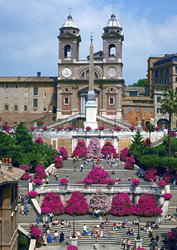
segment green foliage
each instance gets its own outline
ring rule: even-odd
[[[19,231],[18,232],[18,250],[28,250],[29,248],[30,243],[30,239],[26,237]]]
[[[12,137],[4,132],[0,132],[0,159],[4,157],[5,158],[12,158],[12,163],[14,167],[18,167],[23,164],[30,166],[30,172],[34,172],[34,170],[37,166],[38,165],[44,165],[45,169],[47,167],[54,162],[54,158],[57,153],[58,155],[58,152],[47,145],[41,145],[32,141],[32,137],[29,133],[29,132],[21,122],[17,127],[16,132],[14,137]]]
[[[129,149],[130,154],[135,154],[141,151],[141,152],[145,150],[145,147],[143,143],[143,136],[141,134],[140,130],[138,129],[136,133],[133,137],[133,139],[131,145]]]
[[[177,158],[175,157],[164,157],[161,161],[161,166],[164,168],[170,168],[170,167],[174,169],[175,170],[177,170]]]
[[[147,169],[148,167],[152,167],[156,168],[160,167],[161,161],[161,157],[157,155],[144,155],[138,159],[139,163],[139,166],[143,168],[143,169]]]
[[[139,87],[137,86],[144,87],[148,87],[148,79],[146,78],[142,79],[139,79],[137,83],[132,83],[134,84],[128,86],[132,86]]]

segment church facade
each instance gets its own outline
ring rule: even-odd
[[[33,126],[35,122],[40,126],[51,123],[54,120],[58,121],[66,119],[68,121],[62,127],[71,125],[75,128],[79,127],[84,128],[84,120],[86,117],[86,105],[88,100],[89,82],[89,57],[84,61],[79,60],[79,46],[81,42],[80,30],[75,23],[71,15],[69,15],[59,30],[58,38],[59,42],[58,76],[53,76],[43,77],[39,71],[36,77],[0,77],[0,127],[5,123],[16,126],[20,121],[25,122],[27,127]],[[145,91],[133,90],[125,87],[125,83],[122,77],[123,66],[122,55],[122,46],[124,39],[124,35],[121,26],[113,13],[103,29],[102,39],[103,43],[102,49],[94,53],[93,60],[93,64],[94,88],[97,110],[96,110],[98,125],[103,125],[107,128],[114,128],[118,125],[126,128],[131,125],[136,126],[141,123],[144,125],[148,122],[153,123],[154,113],[153,104],[153,98],[149,96],[144,102]],[[73,120],[68,120],[73,117]],[[81,119],[78,119],[79,115]]]
[[[60,29],[60,33],[58,37],[59,41],[58,79],[57,94],[58,99],[57,106],[57,119],[63,118],[80,113],[85,115],[85,108],[87,100],[89,71],[89,55],[86,61],[79,61],[79,45],[81,41],[81,37],[79,33],[79,29],[74,22],[70,14]],[[97,114],[113,119],[122,119],[122,109],[121,105],[122,101],[122,96],[124,85],[124,81],[122,78],[122,69],[123,65],[122,60],[122,43],[124,39],[124,35],[121,26],[112,13],[111,17],[104,28],[104,32],[102,36],[103,44],[103,50],[94,53],[94,90],[96,95],[97,109]]]

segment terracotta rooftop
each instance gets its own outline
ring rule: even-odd
[[[22,77],[19,76],[15,77],[0,77],[0,82],[20,82],[18,83],[23,82],[53,82],[57,80],[57,77]]]
[[[1,165],[0,172],[0,185],[2,185],[7,182],[15,182],[19,180],[25,172],[24,170],[10,166],[6,165],[8,166]]]

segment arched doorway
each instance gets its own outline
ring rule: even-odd
[[[157,126],[161,128],[165,128],[168,129],[168,127],[169,121],[166,119],[159,119],[157,123]]]

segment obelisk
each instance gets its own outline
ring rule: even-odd
[[[93,39],[91,34],[90,54],[89,59],[89,89],[87,98],[86,109],[86,122],[84,123],[84,127],[91,127],[91,129],[97,129],[98,127],[96,119],[97,110],[97,106],[95,93],[94,90],[94,52]]]

